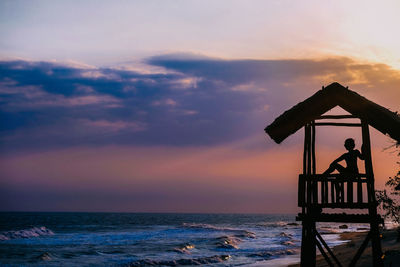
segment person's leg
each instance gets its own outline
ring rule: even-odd
[[[337,193],[339,196],[340,202],[344,202],[344,186],[343,179],[341,182],[337,181],[336,180],[337,189]],[[341,176],[346,173],[346,168],[339,164],[337,164],[336,169],[341,175]],[[343,178],[342,176],[341,178]]]
[[[336,170],[340,173],[341,173],[345,172],[346,168],[341,165],[337,163],[331,163],[329,167],[323,174],[329,174]]]
[[[346,168],[341,165],[337,163],[331,163],[329,167],[323,174],[330,174],[336,170],[341,174],[343,174],[346,170]],[[336,192],[336,201],[338,202],[342,202],[343,192],[342,184],[335,179],[332,184],[335,188]]]
[[[341,165],[337,163],[336,162],[336,166],[335,167],[337,171],[341,174],[342,174],[346,173],[346,168]]]

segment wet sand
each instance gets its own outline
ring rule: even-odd
[[[351,232],[347,233],[342,233],[340,237],[343,240],[351,240],[344,244],[336,246],[332,249],[335,256],[339,259],[340,263],[344,266],[348,266],[353,257],[364,240],[367,232]],[[400,267],[400,243],[397,239],[398,233],[394,230],[384,230],[382,236],[382,250],[384,254],[384,266],[389,266],[393,267],[398,266]],[[356,266],[372,266],[372,258],[371,241],[368,246],[364,251],[357,263]],[[317,266],[329,266],[322,255],[317,255]],[[288,265],[292,267],[296,266],[300,266],[300,264]]]

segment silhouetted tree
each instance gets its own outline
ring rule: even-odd
[[[397,172],[393,177],[389,177],[388,181],[385,184],[388,189],[381,190],[377,190],[376,195],[379,207],[383,212],[384,217],[390,219],[395,222],[400,224],[400,205],[399,201],[400,191],[400,162],[396,162],[399,166],[399,170]],[[395,145],[398,151],[398,155],[400,158],[400,142]],[[400,231],[398,240],[399,242],[400,236]]]

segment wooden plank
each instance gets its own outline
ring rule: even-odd
[[[342,266],[341,264],[337,258],[330,249],[329,247],[323,239],[318,232],[319,231],[315,231],[317,237],[324,246],[330,255],[334,260],[339,267],[343,267]]]
[[[323,213],[317,216],[313,217],[316,222],[333,222],[354,223],[369,223],[371,219],[371,216],[367,214],[353,214],[335,213],[331,214]],[[300,212],[296,218],[297,221],[302,221],[306,218]],[[383,220],[378,214],[374,219],[380,223],[378,224],[383,224]]]
[[[323,256],[325,260],[328,264],[330,267],[334,267],[333,263],[331,261],[328,256],[325,252],[320,243],[318,240],[316,240],[316,244],[318,248]]]
[[[316,118],[318,119],[359,119],[359,118],[353,115],[322,115],[318,117]]]
[[[327,122],[316,122],[315,125],[318,126],[335,126],[352,127],[361,127],[361,124],[359,123],[343,123]]]
[[[331,174],[316,174],[312,175],[311,179],[322,179],[320,178],[327,179],[332,178],[339,179],[343,177],[343,175],[338,173],[335,173]],[[359,181],[357,180],[360,176],[361,178],[365,178],[368,176],[365,174],[361,173],[356,175],[348,177],[345,178],[346,182],[348,180]]]
[[[365,203],[352,202],[354,203],[340,202],[336,202],[336,198],[333,203],[304,203],[305,206],[316,207],[314,208],[319,208],[346,209],[368,209],[370,206],[370,204],[363,202]]]
[[[354,267],[360,257],[367,246],[369,241],[371,237],[371,232],[368,232],[368,233],[365,239],[355,255],[349,265],[350,267]]]

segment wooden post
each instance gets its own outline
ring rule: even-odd
[[[308,186],[306,177],[307,171],[307,140],[308,136],[307,131],[307,127],[304,127],[305,130],[304,135],[304,140],[303,159],[303,176],[302,178],[304,182],[303,185],[304,185],[303,187],[302,194],[303,192],[302,200],[303,198],[302,214],[304,215],[306,211],[305,209],[305,205],[303,204],[307,203],[308,205]]]
[[[312,207],[312,198],[313,196],[311,191],[313,187],[310,178],[312,171],[311,163],[312,165],[312,135],[311,128],[308,123],[305,127],[304,149],[303,160],[303,173],[306,180],[306,193],[307,191],[306,201],[307,203],[305,213],[303,209],[302,226],[302,232],[301,255],[301,266],[315,267],[316,263],[316,249],[315,226],[315,221],[313,217],[314,210]]]
[[[307,124],[305,127],[305,137],[306,135],[305,142],[305,146],[306,150],[305,161],[306,168],[305,172],[306,182],[307,199],[308,211],[310,208],[310,206],[312,202],[312,185],[310,177],[309,178],[311,171],[311,154],[310,147],[311,135],[310,126]]]
[[[311,143],[312,135],[311,128],[310,124],[307,124],[307,135],[308,133],[307,142],[307,173],[309,176],[312,172],[312,164],[311,159],[312,161],[311,152]]]
[[[307,215],[309,216],[304,217],[302,223],[303,227],[302,228],[302,235],[301,258],[301,266],[308,267],[315,267],[316,265],[316,247],[315,226],[315,222],[312,217],[313,216]]]
[[[302,212],[304,215],[305,211],[304,207],[305,203],[305,184],[304,175],[299,174],[298,191],[298,206],[301,207],[302,207]]]
[[[365,164],[365,168],[367,179],[367,190],[369,207],[370,225],[370,231],[372,244],[373,264],[374,267],[379,266],[383,266],[382,258],[382,252],[380,240],[379,225],[377,218],[377,208],[375,196],[374,179],[372,164],[371,147],[370,140],[369,127],[366,121],[361,120],[362,126],[363,151]]]
[[[312,121],[311,124],[311,129],[312,137],[311,144],[312,162],[312,174],[315,175],[316,173],[316,161],[315,144],[315,133],[316,135],[315,121]]]
[[[316,173],[316,169],[315,150],[315,126],[314,121],[312,121],[310,127],[311,133],[310,152],[310,164],[311,162],[310,174],[314,176]],[[318,182],[315,178],[312,183],[313,184],[312,188],[313,192],[313,202],[314,204],[318,204]]]

